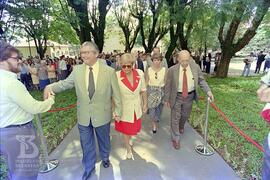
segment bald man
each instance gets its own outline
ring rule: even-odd
[[[175,149],[180,149],[180,134],[184,134],[184,126],[190,115],[192,108],[192,103],[194,99],[198,103],[198,85],[206,92],[209,97],[213,100],[213,95],[203,76],[203,74],[199,67],[191,57],[189,52],[185,50],[181,50],[177,55],[177,59],[178,63],[170,68],[169,68],[165,86],[165,95],[164,99],[165,105],[171,109],[171,132],[172,144]]]

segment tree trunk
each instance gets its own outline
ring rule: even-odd
[[[88,1],[84,2],[82,2],[78,4],[79,3],[74,1],[76,0],[68,0],[68,5],[73,8],[77,17],[79,21],[79,28],[77,27],[73,24],[71,24],[73,28],[76,32],[79,37],[81,43],[85,42],[86,41],[91,41],[90,26],[88,15],[88,8],[87,10]]]
[[[227,53],[229,52],[225,50],[227,49],[222,49],[222,52],[221,59],[219,63],[217,68],[217,72],[216,77],[222,78],[226,78],[228,74],[229,67],[230,61],[233,55],[229,53]]]
[[[189,47],[188,49],[188,44],[187,40],[180,38],[179,39],[180,45],[182,50],[188,50],[190,53]]]

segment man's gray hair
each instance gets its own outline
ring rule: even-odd
[[[99,49],[97,45],[93,42],[89,41],[84,42],[81,46],[82,47],[83,47],[87,46],[96,51],[99,53]]]

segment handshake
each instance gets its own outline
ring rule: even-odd
[[[55,94],[50,87],[51,86],[46,86],[44,90],[43,96],[44,100],[48,99],[49,98],[53,98],[54,99]]]

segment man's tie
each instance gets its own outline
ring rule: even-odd
[[[183,76],[182,93],[182,97],[186,98],[188,95],[188,85],[186,72],[186,68],[184,68],[183,71],[184,71]]]
[[[95,91],[95,86],[93,72],[93,68],[91,67],[89,67],[89,71],[90,69],[89,74],[89,82],[88,86],[89,98],[91,99]]]

